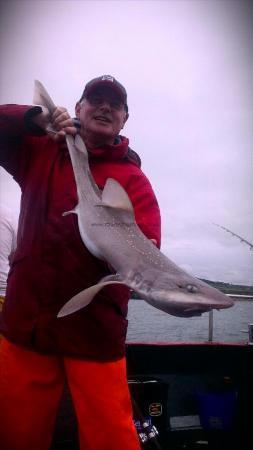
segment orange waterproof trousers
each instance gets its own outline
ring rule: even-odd
[[[126,375],[126,362],[124,358],[114,362],[96,362],[64,357],[42,355],[15,345],[3,338],[0,343],[0,448],[4,450],[49,450],[51,442],[57,411],[65,380],[68,382],[76,412],[78,422],[80,445],[80,450],[140,450],[139,440],[132,419],[132,410]]]

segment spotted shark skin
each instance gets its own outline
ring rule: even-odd
[[[196,278],[184,271],[160,251],[142,232],[135,221],[133,207],[127,193],[117,181],[111,178],[107,179],[104,189],[100,191],[95,182],[90,171],[88,153],[81,137],[78,133],[75,137],[67,135],[66,140],[72,164],[77,189],[78,203],[72,211],[64,212],[64,214],[77,214],[79,231],[82,240],[87,249],[96,257],[107,262],[116,272],[104,278],[94,285],[78,293],[64,305],[58,313],[59,318],[73,313],[88,305],[103,287],[114,284],[123,284],[138,293],[140,297],[153,306],[169,314],[181,317],[198,316],[205,312],[215,309],[230,308],[234,303],[230,298],[215,288]],[[35,96],[51,113],[54,105],[42,84],[38,82],[35,85]]]

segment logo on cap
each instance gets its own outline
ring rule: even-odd
[[[112,76],[108,75],[103,75],[105,76],[102,76],[101,80],[104,81],[109,81],[114,82],[114,78]]]

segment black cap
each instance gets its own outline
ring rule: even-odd
[[[86,97],[97,88],[101,86],[108,86],[114,90],[119,96],[121,100],[124,104],[127,111],[127,94],[126,90],[123,85],[116,80],[113,76],[109,75],[104,75],[93,79],[86,84],[85,88],[81,97],[80,101],[85,97]]]

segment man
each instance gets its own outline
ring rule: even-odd
[[[1,108],[1,163],[20,185],[22,194],[17,250],[14,255],[3,312],[3,322],[2,331],[5,337],[2,342],[0,357],[1,372],[0,379],[0,442],[5,450],[47,450],[50,445],[58,405],[65,379],[68,383],[77,415],[81,450],[138,450],[139,445],[132,419],[131,405],[127,384],[125,361],[125,341],[127,326],[127,305],[129,298],[129,289],[121,286],[107,287],[85,308],[67,317],[57,320],[57,314],[63,305],[73,296],[110,273],[110,268],[103,262],[92,256],[82,243],[75,215],[62,216],[63,212],[73,209],[77,202],[76,188],[70,158],[66,146],[61,140],[67,132],[74,135],[77,131],[65,108],[56,108],[50,120],[57,132],[53,139],[45,133],[49,118],[47,113],[37,106],[6,105]],[[116,179],[126,189],[134,207],[136,220],[146,236],[160,244],[160,218],[158,205],[149,182],[140,169],[140,159],[128,146],[128,139],[118,134],[128,118],[127,94],[124,87],[112,76],[102,76],[90,81],[86,86],[80,100],[76,106],[76,114],[81,126],[80,133],[88,149],[91,172],[101,190],[109,177]]]

